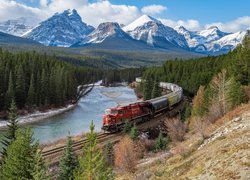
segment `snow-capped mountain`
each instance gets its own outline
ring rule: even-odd
[[[176,31],[184,36],[191,50],[202,53],[208,54],[212,54],[225,53],[233,49],[239,44],[241,43],[246,33],[246,32],[227,33],[225,32],[220,31],[218,27],[214,26],[211,27],[207,29],[199,31],[190,31],[185,28],[181,26],[177,28],[176,27]]]
[[[145,43],[141,41],[136,40],[131,37],[125,32],[123,31],[118,23],[112,22],[105,22],[107,23],[102,23],[91,33],[82,40],[82,41],[75,44],[70,47],[81,47],[92,48],[113,49],[128,49],[132,50],[143,49],[153,49]]]
[[[94,30],[95,29],[91,26],[90,26],[83,22],[81,18],[75,9],[73,10],[67,10],[62,13],[57,13],[48,19],[42,22],[36,27],[29,31],[24,34],[23,37],[26,37],[32,39],[41,43],[47,46],[53,46],[68,47],[77,42],[78,42],[88,35],[88,34]]]
[[[188,49],[188,46],[186,40],[183,35],[179,34],[177,31],[170,27],[164,25],[158,20],[154,18],[147,15],[143,15],[134,21],[130,24],[124,27],[123,30],[127,32],[134,39],[143,41],[152,46],[157,47],[168,49],[172,47],[179,48],[183,48]]]
[[[119,27],[121,26],[117,23],[111,22],[105,22],[107,23],[102,23],[91,33],[83,39],[84,40],[80,42],[79,45],[81,45],[93,43],[99,43],[103,42],[106,38],[111,37],[127,38],[129,36]]]
[[[33,23],[31,21],[32,18],[26,18],[22,17],[20,18],[11,20],[3,21],[5,22],[0,22],[0,31],[2,31],[2,32],[17,36],[20,36],[29,30],[33,27]]]

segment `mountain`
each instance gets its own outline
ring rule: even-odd
[[[32,24],[31,19],[33,18],[28,18],[22,17],[20,18],[11,20],[3,21],[5,22],[0,22],[0,31],[5,33],[17,36],[20,36],[32,28]]]
[[[28,39],[24,38],[11,35],[6,33],[0,32],[0,44],[6,44],[4,45],[8,44],[8,45],[12,44],[15,45],[13,44],[20,45],[41,45],[41,44],[35,41]]]
[[[127,32],[134,39],[143,41],[150,45],[154,47],[159,47],[164,49],[179,48],[189,49],[188,45],[184,36],[179,34],[177,31],[170,27],[164,25],[158,20],[150,16],[146,15],[143,15],[137,19],[130,24],[124,27],[123,30]]]
[[[241,43],[246,33],[246,32],[227,33],[225,32],[220,31],[218,27],[214,26],[210,27],[207,29],[199,31],[190,31],[185,28],[185,27],[181,26],[177,28],[176,27],[176,31],[184,36],[191,50],[202,53],[209,54],[213,55],[218,54],[226,53],[233,49],[239,44]]]
[[[48,19],[42,22],[36,27],[24,34],[23,37],[26,37],[32,39],[41,43],[47,46],[51,46],[68,47],[84,38],[86,36],[95,29],[91,26],[90,26],[83,22],[81,18],[75,9],[73,10],[67,10],[62,13],[57,13]]]
[[[88,35],[81,41],[71,46],[72,47],[81,47],[92,48],[113,49],[133,50],[148,49],[152,49],[152,48],[143,42],[141,41],[136,40],[132,38],[126,33],[122,30],[119,24],[114,22],[108,22],[104,23],[101,23],[93,32]]]

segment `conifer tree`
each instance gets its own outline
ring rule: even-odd
[[[157,74],[156,73],[153,85],[153,88],[151,94],[151,98],[155,98],[161,96],[161,91],[159,79]]]
[[[12,178],[21,179],[33,179],[34,165],[35,154],[37,150],[37,146],[36,142],[34,145],[32,137],[32,133],[30,129],[26,129],[25,131],[18,130],[16,137],[16,141],[15,139],[9,146],[7,150],[7,154],[1,169],[2,178],[5,179],[14,179]]]
[[[74,174],[74,178],[77,180],[92,180],[99,179],[108,180],[113,179],[113,176],[112,169],[106,166],[102,156],[102,154],[100,150],[97,146],[97,135],[94,131],[94,125],[92,120],[90,127],[90,131],[87,136],[87,141],[84,146],[83,149],[83,153],[79,160],[79,166],[76,170]]]
[[[16,88],[15,86],[16,94],[16,99],[17,105],[20,109],[21,108],[24,106],[26,98],[25,85],[25,75],[23,70],[23,66],[21,65],[19,65],[18,70],[16,76]]]
[[[132,123],[130,123],[127,121],[126,120],[123,130],[124,133],[129,133],[130,132],[132,127],[131,124]]]
[[[230,109],[231,109],[238,105],[244,101],[244,95],[240,82],[237,82],[234,77],[231,78],[230,87],[229,93],[230,99]]]
[[[6,154],[7,152],[6,151],[8,147],[16,138],[16,134],[18,129],[17,120],[17,108],[14,100],[13,98],[9,112],[7,130],[6,134],[1,142],[3,146],[1,154],[2,154],[2,159],[4,159],[7,154]]]
[[[34,80],[34,75],[32,74],[30,81],[29,89],[28,92],[27,103],[30,107],[30,105],[34,105],[36,101],[35,99],[36,99],[35,93]]]
[[[134,141],[138,139],[139,135],[139,133],[137,127],[134,125],[131,130],[129,135],[132,140]]]
[[[152,84],[151,78],[148,74],[148,77],[147,75],[143,83],[143,96],[144,100],[148,100],[151,99]]]
[[[13,80],[12,73],[10,72],[8,84],[8,89],[6,93],[5,105],[8,109],[9,108],[12,101],[15,97],[14,86]]]
[[[73,142],[70,136],[68,136],[67,139],[67,144],[65,149],[64,152],[62,159],[60,160],[59,169],[59,173],[58,180],[69,180],[73,179],[73,173],[75,169],[76,169],[78,164],[76,156],[73,150]]]
[[[36,152],[34,159],[34,169],[32,173],[33,180],[45,180],[49,179],[46,173],[47,169],[47,168],[44,162],[42,155],[41,150],[38,149]]]
[[[107,146],[106,144],[105,146],[104,153],[103,151],[104,157],[104,159],[107,165],[111,166],[109,167],[113,166],[114,162],[114,148],[112,143],[108,142]]]
[[[162,132],[160,132],[156,140],[155,147],[155,151],[158,151],[164,149],[166,145],[166,142],[164,138],[163,137]]]

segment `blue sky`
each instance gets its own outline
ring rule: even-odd
[[[167,9],[161,16],[175,20],[182,19],[196,19],[203,23],[211,23],[217,21],[224,21],[224,22],[232,20],[242,16],[250,16],[250,0],[128,0],[124,1],[118,0],[111,0],[112,3],[119,4],[137,5],[140,9],[144,6],[154,4],[159,4],[167,7]]]
[[[116,21],[120,23],[127,24],[137,18],[141,15],[146,13],[156,18],[160,19],[163,23],[172,27],[182,25],[191,30],[199,30],[207,27],[211,25],[216,25],[224,31],[236,31],[243,30],[250,27],[250,0],[111,0],[107,1],[95,0],[18,0],[14,1],[6,0],[0,0],[0,22],[9,18],[15,18],[29,16],[43,20],[54,14],[56,12],[60,12],[66,9],[73,8],[77,9],[83,20],[88,23],[96,26],[103,21]],[[10,11],[17,11],[14,13]]]

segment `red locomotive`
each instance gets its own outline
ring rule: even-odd
[[[138,102],[125,106],[121,106],[113,108],[108,109],[105,111],[105,115],[103,117],[103,124],[102,129],[106,131],[113,132],[121,130],[124,126],[126,122],[138,124],[137,123],[143,122],[150,119],[155,116],[155,115],[164,111],[168,111],[172,108],[182,100],[183,94],[182,88],[174,84],[170,83],[161,83],[161,86],[166,87],[171,90],[174,91],[168,94],[157,98],[142,102]]]
[[[127,122],[135,121],[136,124],[136,120],[149,119],[146,117],[150,114],[149,103],[150,102],[140,102],[138,103],[130,104],[126,106],[122,106],[114,108],[107,109],[105,112],[105,114],[103,117],[103,129],[107,131],[114,131],[121,130],[126,121]]]

